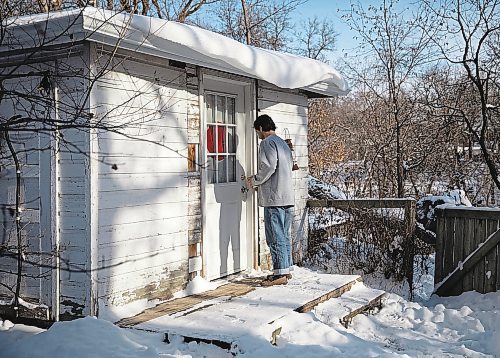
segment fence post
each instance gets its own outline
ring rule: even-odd
[[[413,236],[415,230],[416,218],[416,203],[414,199],[407,199],[404,206],[405,214],[405,229],[406,253],[404,257],[404,263],[405,271],[407,278],[409,286],[410,294],[410,298],[413,299],[413,285],[414,263],[415,250]]]

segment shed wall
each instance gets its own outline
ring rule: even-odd
[[[75,46],[71,54],[60,55],[41,63],[36,62],[16,68],[16,74],[22,77],[3,83],[18,93],[4,98],[1,104],[1,116],[21,115],[31,121],[21,132],[10,132],[21,163],[21,197],[22,209],[21,222],[23,241],[22,245],[24,253],[21,298],[32,303],[40,303],[50,308],[52,319],[58,314],[54,310],[60,305],[61,318],[88,314],[88,293],[89,251],[87,245],[89,224],[86,186],[88,175],[88,131],[79,125],[80,113],[86,113],[86,74],[83,69],[88,60],[88,49],[84,46]],[[15,170],[12,160],[7,160],[0,176],[0,194],[2,230],[2,243],[17,246],[13,230],[12,214],[15,207]],[[0,263],[5,270],[16,273],[15,257],[1,258]],[[2,282],[11,286],[16,277],[2,274]],[[39,90],[46,74],[50,86],[44,91]],[[25,58],[20,53],[19,62],[26,62]],[[9,292],[3,289],[2,295],[10,296]],[[54,123],[59,123],[60,129],[56,130]],[[60,276],[55,269],[60,266]],[[60,293],[58,301],[56,292]]]
[[[20,207],[21,247],[24,255],[20,296],[26,300],[39,303],[47,303],[48,297],[40,292],[42,281],[39,277],[41,270],[38,265],[41,259],[39,253],[41,247],[44,243],[42,239],[43,233],[40,225],[41,205],[40,189],[46,183],[40,183],[40,156],[44,156],[40,149],[39,136],[34,132],[27,131],[19,132],[10,131],[9,136],[20,165],[21,186],[20,191]],[[2,249],[0,256],[0,298],[9,300],[13,297],[17,279],[17,262],[18,244],[16,234],[16,217],[15,213],[16,203],[16,169],[5,139],[1,136],[0,145],[2,150],[0,164],[0,245]],[[19,114],[26,115],[37,107],[28,102],[8,99],[2,101],[1,110],[2,116],[9,117]],[[4,83],[5,88],[27,93],[38,84],[36,79],[21,80],[16,83]],[[50,251],[50,245],[43,249]],[[44,280],[51,277],[44,274]],[[21,67],[20,72],[27,69]]]
[[[298,91],[286,91],[270,84],[263,82],[259,82],[258,103],[259,114],[269,114],[277,126],[276,134],[284,139],[290,138],[294,146],[294,156],[300,169],[292,172],[295,192],[295,199],[294,218],[291,232],[294,263],[300,263],[307,250],[307,239],[308,231],[306,205],[308,194],[308,150],[307,146],[308,110],[308,101],[306,96]],[[265,240],[263,217],[263,210],[259,207],[259,222],[260,262],[269,262],[269,255]]]
[[[54,243],[58,240],[60,253],[59,266],[59,275],[60,285],[59,289],[60,319],[67,319],[91,314],[90,284],[91,264],[90,231],[90,215],[91,211],[90,200],[91,159],[89,155],[90,147],[90,131],[86,125],[78,125],[88,121],[87,117],[89,105],[88,101],[89,85],[87,79],[88,72],[86,68],[89,58],[89,47],[87,44],[79,55],[59,61],[57,65],[60,74],[57,78],[58,111],[56,115],[59,120],[67,123],[69,127],[60,131],[60,136],[52,141],[52,145],[55,150],[52,161],[53,165],[52,175],[58,179],[52,182],[53,219],[58,231],[53,234],[59,237],[53,239]],[[55,295],[58,289],[54,284],[52,289]]]
[[[188,237],[189,181],[187,176],[188,152],[186,70],[167,66],[165,62],[154,64],[152,59],[118,56],[113,59],[111,68],[97,84],[93,92],[96,115],[98,121],[104,118],[119,125],[116,131],[99,131],[93,150],[99,161],[97,171],[97,220],[98,235],[97,244],[98,275],[97,296],[107,302],[119,304],[142,298],[168,298],[186,284],[188,273]],[[107,57],[106,52],[96,52],[100,57],[100,64]]]

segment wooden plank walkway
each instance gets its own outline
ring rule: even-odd
[[[252,291],[257,287],[259,287],[264,277],[257,277],[255,278],[247,278],[220,286],[217,289],[204,292],[200,294],[193,295],[172,300],[162,303],[154,307],[148,309],[132,317],[122,319],[114,324],[123,327],[131,327],[165,315],[172,315],[181,312],[188,312],[195,307],[199,309],[199,305],[214,299],[223,297],[227,300],[244,295]]]
[[[198,297],[191,297],[170,301],[134,317],[122,320],[118,324],[124,327],[164,333],[166,342],[178,336],[186,342],[194,341],[211,343],[230,350],[242,352],[243,347],[266,343],[274,342],[282,327],[285,317],[295,312],[308,312],[318,304],[332,298],[341,296],[362,279],[357,275],[335,275],[323,274],[301,268],[293,272],[293,278],[287,285],[266,287],[259,287],[259,281],[255,279],[248,279],[222,286],[217,289],[204,294],[205,302]]]

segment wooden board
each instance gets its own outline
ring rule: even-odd
[[[465,257],[463,254],[464,250],[464,228],[465,224],[463,219],[455,219],[455,223],[454,227],[455,231],[453,238],[453,251],[449,253],[452,254],[452,269],[460,265],[464,261]],[[459,295],[462,291],[462,283],[458,283],[452,290],[449,294],[455,295]]]
[[[484,293],[484,262],[485,262],[484,258],[480,258],[479,262],[475,266],[473,270],[473,276],[474,288],[477,292]],[[482,220],[476,219],[476,227],[474,241],[474,250],[485,241],[487,237],[486,234],[487,224],[486,220]]]
[[[294,277],[286,286],[258,287],[251,287],[250,284],[256,284],[255,278],[238,283],[252,289],[243,296],[221,301],[224,297],[212,298],[217,290],[205,293],[205,299],[211,299],[195,306],[198,297],[188,297],[178,300],[173,304],[166,303],[132,318],[119,321],[118,325],[135,329],[164,333],[166,343],[177,337],[187,342],[193,341],[216,345],[236,355],[245,352],[245,347],[258,345],[263,343],[276,344],[276,340],[287,321],[287,317],[301,307],[314,308],[314,303],[325,302],[327,297],[339,297],[327,303],[327,308],[341,301],[335,323],[347,324],[353,316],[381,304],[384,291],[370,289],[359,283],[359,276],[351,275],[333,275],[319,274],[308,270],[300,269],[299,273],[294,272]],[[219,287],[220,294],[228,290],[230,294],[236,293],[231,288],[234,282],[224,287]],[[151,319],[143,323],[135,324],[143,319]],[[349,291],[354,284],[353,292]]]
[[[146,310],[132,317],[122,319],[115,323],[121,327],[127,327],[134,326],[165,315],[170,315],[181,312],[186,311],[203,302],[214,298],[223,297],[231,298],[241,296],[255,289],[255,287],[259,285],[263,278],[258,278],[251,280],[244,280],[223,285],[214,290],[207,291],[202,294],[193,295],[168,301]]]
[[[322,296],[334,297],[337,290],[343,290],[348,285],[353,284],[359,280],[359,275],[332,275],[316,273],[302,268],[287,285],[255,288],[255,281],[234,283],[202,295],[192,296],[179,300],[170,301],[156,308],[137,316],[119,321],[118,325],[150,330],[173,333],[185,336],[202,337],[206,339],[223,340],[234,339],[247,335],[257,327],[262,328],[262,333],[268,342],[271,338],[273,333],[278,327],[277,321],[284,316],[301,307],[313,308],[312,300],[318,303],[323,301]]]
[[[446,236],[444,238],[444,246],[443,269],[443,276],[445,277],[452,272],[454,268],[453,265],[453,250],[455,237],[454,236],[454,224],[455,218],[451,217],[452,218],[446,218],[445,225],[445,232]]]
[[[343,325],[347,328],[348,325],[356,315],[368,311],[373,308],[378,307],[382,304],[382,300],[386,293],[383,291],[367,287],[360,283],[357,283],[348,291],[339,297],[315,308],[315,312],[317,316],[328,317],[326,324],[335,323],[339,323]]]
[[[444,226],[445,219],[441,217],[437,218],[436,240],[436,244],[435,267],[435,282],[441,282],[444,277],[443,274],[443,264],[444,242],[444,232],[445,224]]]
[[[484,276],[484,289],[485,293],[490,292],[496,291],[497,271],[497,267],[499,260],[497,253],[498,244],[497,247],[492,248],[485,257]],[[487,237],[496,232],[499,228],[498,224],[498,220],[487,220]]]
[[[471,254],[473,250],[474,230],[474,219],[465,219],[464,227],[463,250],[463,260]],[[466,274],[463,279],[462,284],[462,292],[473,291],[473,280],[471,274]]]

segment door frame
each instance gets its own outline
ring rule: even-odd
[[[241,86],[244,94],[243,102],[244,110],[244,114],[246,118],[245,125],[245,158],[246,164],[244,169],[246,173],[253,173],[255,168],[255,157],[256,143],[255,136],[252,129],[256,111],[254,97],[255,99],[255,85],[252,80],[238,79],[218,76],[207,71],[200,70],[199,91],[200,125],[200,159],[204,167],[207,163],[206,160],[207,152],[204,133],[206,133],[207,126],[205,104],[205,90],[210,90],[209,82],[216,83],[220,85],[228,84]],[[257,204],[255,196],[249,194],[247,199],[246,212],[246,226],[244,233],[246,237],[247,261],[246,270],[256,269],[258,241],[257,216]],[[202,224],[202,238],[206,238],[207,200],[207,176],[205,170],[201,170],[201,202]],[[206,277],[208,260],[204,246],[207,241],[202,239],[201,249],[202,253],[202,277]]]

